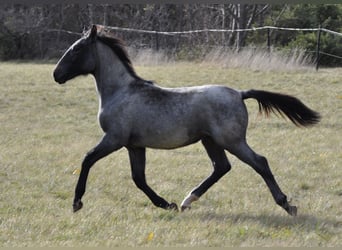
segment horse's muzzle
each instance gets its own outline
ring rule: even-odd
[[[57,69],[55,69],[53,73],[53,76],[55,81],[60,84],[64,84],[66,82],[66,78],[61,74],[59,73]]]

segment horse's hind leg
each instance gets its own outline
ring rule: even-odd
[[[182,211],[186,209],[191,207],[191,202],[198,200],[201,195],[203,194],[215,183],[225,174],[232,168],[225,154],[224,149],[215,143],[212,139],[208,137],[203,139],[202,142],[213,164],[214,170],[210,176],[204,180],[201,184],[191,191],[187,197],[183,201],[181,204],[181,209]]]
[[[282,192],[275,179],[270,169],[266,158],[257,154],[249,147],[245,141],[235,144],[231,145],[227,150],[238,157],[241,160],[251,166],[257,173],[261,175],[271,192],[273,197],[277,204],[283,208],[291,215],[295,216],[297,213],[297,206],[290,206],[287,200],[286,195]]]
[[[137,187],[143,191],[150,199],[155,206],[160,207],[165,209],[169,209],[178,210],[177,205],[174,203],[169,203],[161,197],[159,196],[147,185],[145,175],[146,152],[145,148],[127,148],[129,153],[129,157],[131,165],[131,169],[132,177]]]

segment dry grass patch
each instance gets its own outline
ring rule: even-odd
[[[226,68],[235,68],[256,70],[269,71],[282,71],[313,70],[313,61],[309,54],[305,51],[301,49],[294,49],[287,51],[268,50],[261,48],[245,48],[240,51],[239,52],[233,49],[222,47],[218,47],[213,49],[206,54],[204,58],[203,63],[209,63],[218,64]]]

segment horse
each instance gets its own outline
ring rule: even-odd
[[[256,99],[259,105],[259,112],[280,114],[291,121],[297,126],[302,127],[313,125],[320,121],[320,114],[308,107],[295,97],[285,94],[253,89],[243,91],[234,89],[221,85],[209,85],[188,87],[168,88],[162,87],[153,82],[145,80],[137,75],[133,67],[122,40],[118,38],[106,27],[98,25],[93,26],[67,49],[56,65],[53,74],[54,79],[57,83],[62,84],[78,76],[91,74],[95,79],[99,102],[98,120],[104,134],[99,143],[85,155],[76,187],[73,203],[73,212],[79,211],[83,206],[82,197],[85,192],[88,175],[91,168],[97,161],[124,147],[128,152],[132,178],[137,187],[146,194],[154,205],[161,208],[180,211],[176,203],[170,203],[160,196],[147,184],[145,174],[146,148],[161,149],[173,149],[189,145],[201,141],[212,163],[213,169],[212,173],[190,192],[181,203],[181,211],[191,208],[191,204],[198,199],[215,183],[230,170],[231,166],[226,155],[226,151],[234,155],[243,162],[249,165],[261,176],[268,187],[276,203],[292,216],[297,215],[297,207],[289,203],[286,196],[279,187],[271,171],[266,158],[253,151],[246,141],[246,132],[248,124],[248,114],[244,100],[250,98]]]

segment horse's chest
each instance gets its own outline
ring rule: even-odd
[[[104,111],[100,109],[98,113],[98,120],[101,127],[104,132],[106,132],[108,130],[109,124],[108,117],[104,112]]]
[[[109,110],[107,109],[100,108],[98,115],[99,124],[104,132],[107,132],[111,130],[117,130],[119,126],[119,122],[121,117],[117,114],[118,115],[113,114],[113,112],[109,112]]]
[[[127,119],[127,115],[125,111],[127,105],[124,104],[122,100],[118,100],[115,98],[111,99],[113,100],[104,100],[106,101],[101,100],[100,103],[98,114],[98,120],[101,127],[104,132],[107,132],[111,130],[118,130],[126,126],[129,121]]]

